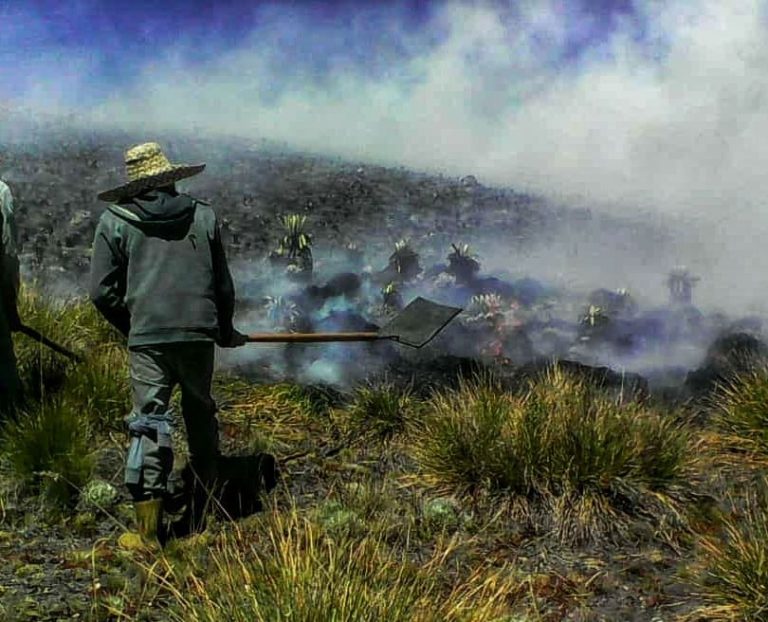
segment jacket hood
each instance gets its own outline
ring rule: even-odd
[[[157,227],[178,225],[191,219],[194,214],[195,208],[198,201],[185,194],[172,194],[161,191],[154,191],[109,206],[110,211],[125,220],[139,226],[143,225]]]

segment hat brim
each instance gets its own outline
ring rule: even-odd
[[[112,203],[127,198],[136,196],[147,190],[164,186],[198,174],[205,168],[206,164],[198,164],[196,165],[184,165],[174,166],[171,170],[155,175],[148,176],[127,183],[112,189],[102,192],[97,195],[100,200]]]

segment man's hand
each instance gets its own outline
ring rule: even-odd
[[[223,335],[221,339],[219,340],[218,345],[225,348],[232,348],[239,347],[247,343],[247,336],[243,334],[238,331],[233,329],[229,335]]]

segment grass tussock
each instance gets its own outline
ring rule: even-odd
[[[379,438],[387,440],[406,430],[417,407],[417,401],[409,389],[402,389],[390,382],[382,382],[361,387],[356,391],[349,410],[350,419],[358,428]]]
[[[754,368],[733,377],[730,381],[719,387],[712,398],[711,405],[714,415],[714,422],[720,431],[726,435],[726,443],[731,445],[733,449],[739,449],[751,454],[756,458],[768,461],[768,367],[763,366]]]
[[[762,485],[747,496],[743,507],[724,522],[723,532],[718,536],[706,537],[701,540],[699,563],[700,571],[696,579],[697,586],[706,606],[696,613],[708,620],[748,620],[758,622],[768,622],[768,479],[763,479]]]
[[[53,506],[65,505],[71,502],[90,477],[93,466],[92,454],[89,442],[89,424],[86,418],[70,403],[65,400],[55,400],[38,406],[26,412],[22,412],[14,419],[7,422],[0,433],[0,448],[12,472],[24,489],[33,493],[39,493],[44,500]]]
[[[675,507],[674,497],[690,487],[692,434],[672,420],[635,403],[620,403],[555,367],[530,385],[528,392],[518,395],[505,392],[489,378],[464,383],[456,390],[439,394],[431,400],[416,442],[415,453],[431,485],[461,493],[485,493],[525,499],[547,508],[556,525],[587,523],[601,532],[623,515],[657,513],[660,504]]]
[[[98,313],[87,299],[74,299],[57,303],[52,301],[30,287],[22,287],[19,297],[19,312],[23,322],[53,341],[75,352],[94,358],[94,350],[99,350],[106,346],[122,343],[123,339]],[[72,370],[73,364],[65,358],[25,335],[14,334],[14,344],[20,376],[28,394],[40,398],[46,394],[56,392]]]
[[[182,574],[168,561],[152,571],[153,576],[171,596],[172,602],[167,611],[167,619],[205,622],[222,620],[241,621],[332,621],[336,622],[421,621],[455,620],[460,621],[501,620],[508,609],[507,596],[512,588],[503,570],[473,573],[467,581],[457,584],[443,582],[442,563],[450,551],[442,550],[425,564],[418,566],[395,554],[374,533],[360,538],[328,538],[324,529],[295,510],[282,513],[272,510],[256,534],[239,532],[220,538],[210,549],[210,563],[205,567],[185,568]]]
[[[93,428],[97,428],[101,431],[124,431],[124,417],[129,413],[132,406],[127,350],[116,346],[105,346],[86,364],[79,366],[68,374],[62,386],[61,393],[72,404],[81,410]]]
[[[25,335],[14,334],[14,344],[25,399],[18,413],[0,427],[1,450],[10,473],[29,492],[40,495],[45,502],[54,507],[69,504],[89,478],[92,468],[92,449],[97,436],[107,430],[121,430],[123,417],[129,412],[131,396],[128,379],[127,353],[121,344],[121,338],[99,315],[86,299],[75,299],[60,303],[53,302],[32,289],[24,288],[20,291],[19,308],[22,321],[53,341],[83,356],[84,362],[74,363]]]

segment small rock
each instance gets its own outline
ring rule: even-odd
[[[458,505],[454,499],[446,497],[440,497],[428,501],[424,504],[422,510],[425,522],[431,526],[440,529],[454,529],[458,527],[459,523],[459,509]]]
[[[113,485],[103,480],[94,479],[90,481],[85,487],[82,493],[81,498],[86,505],[99,509],[109,509],[114,505],[118,497],[118,491]]]

